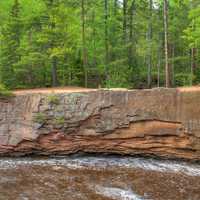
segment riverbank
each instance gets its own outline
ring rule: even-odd
[[[47,155],[68,155],[81,152],[86,153],[130,155],[134,155],[151,156],[174,159],[186,159],[192,161],[200,160],[200,90],[199,88],[186,88],[170,89],[160,88],[149,90],[131,90],[121,89],[99,90],[76,88],[55,88],[51,89],[45,89],[25,90],[14,91],[15,95],[10,101],[0,101],[0,152],[1,156]]]

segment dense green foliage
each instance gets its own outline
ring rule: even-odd
[[[117,87],[140,88],[160,86],[164,86],[165,76],[163,9],[163,0],[154,0],[152,8],[149,0],[0,0],[0,82],[10,88],[25,88],[55,86],[63,86],[72,85],[94,87]],[[198,53],[200,46],[200,4],[198,0],[168,0],[169,6],[168,20],[169,26],[168,34],[169,38],[168,45],[171,80],[173,86],[179,86],[197,84],[200,82],[200,57]]]
[[[4,85],[0,84],[0,99],[5,98],[7,98],[5,99],[15,96],[11,93],[13,92],[10,92],[7,88],[6,89]]]

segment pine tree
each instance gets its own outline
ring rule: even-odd
[[[22,28],[22,23],[20,13],[21,9],[20,8],[20,4],[18,0],[15,0],[10,11],[8,23],[3,27],[2,34],[2,38],[1,65],[2,81],[7,87],[12,88],[15,86],[15,65],[20,59],[19,49],[20,43],[20,39]]]

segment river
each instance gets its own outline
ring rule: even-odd
[[[82,156],[84,157],[50,158],[6,158],[0,159],[0,200],[200,200],[200,164],[190,164],[185,162],[177,161],[158,160],[147,158],[117,157],[116,156],[102,157]]]

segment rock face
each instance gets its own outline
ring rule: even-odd
[[[155,89],[151,90],[119,90],[115,91],[111,90],[103,90],[82,92],[42,94],[29,94],[19,95],[8,101],[4,100],[0,100],[0,156],[16,156],[32,154],[39,155],[65,155],[79,152],[94,153],[101,153],[137,155],[149,155],[167,158],[179,158],[193,160],[200,160],[200,89],[195,90],[173,89]]]

